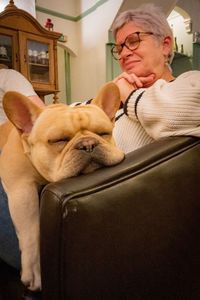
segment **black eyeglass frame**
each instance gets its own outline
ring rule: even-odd
[[[120,55],[120,54],[117,54],[120,52],[114,52],[114,48],[117,46],[121,46],[121,52],[119,53],[121,53],[124,47],[124,46],[131,51],[136,50],[139,46],[141,41],[142,41],[140,37],[140,34],[147,35],[153,35],[153,33],[151,32],[141,32],[137,31],[139,32],[134,32],[128,35],[125,40],[122,44],[113,44],[115,43],[111,44],[114,46],[111,49],[111,53],[114,59],[119,60],[122,58],[118,57],[120,58],[115,57],[115,54]],[[126,44],[128,38],[132,35],[134,34],[137,34],[138,38],[138,44],[133,48],[129,48]]]

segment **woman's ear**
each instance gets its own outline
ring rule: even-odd
[[[168,57],[171,52],[171,50],[173,47],[173,41],[171,37],[170,36],[166,36],[164,39],[163,44],[163,55],[166,57]]]

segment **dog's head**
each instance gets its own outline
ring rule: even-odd
[[[124,157],[123,152],[116,147],[112,137],[113,123],[112,121],[120,104],[120,98],[119,91],[116,85],[112,83],[107,83],[100,91],[96,98],[92,100],[92,104],[72,107],[64,104],[54,104],[41,108],[37,106],[26,97],[19,93],[10,91],[5,94],[3,101],[4,110],[8,118],[18,130],[23,144],[24,151],[28,156],[32,163],[40,174],[49,182],[54,182],[66,178],[78,175],[78,174],[91,172],[103,166],[111,166],[121,162]]]

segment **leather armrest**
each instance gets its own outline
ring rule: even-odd
[[[41,258],[43,289],[44,299],[52,300],[67,299],[142,299],[162,300],[181,299],[197,299],[200,295],[200,276],[199,272],[200,262],[200,191],[199,187],[200,179],[200,140],[192,137],[174,137],[160,140],[128,154],[122,163],[113,167],[100,169],[93,173],[72,178],[53,184],[48,184],[44,189],[41,196]]]

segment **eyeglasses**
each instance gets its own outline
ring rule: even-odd
[[[140,36],[143,35],[153,35],[153,33],[151,32],[135,32],[127,36],[124,42],[125,43],[119,44],[113,44],[111,51],[112,56],[117,60],[120,60],[121,58],[121,54],[124,47],[124,46],[128,49],[132,51],[137,49],[139,47],[141,40]]]

